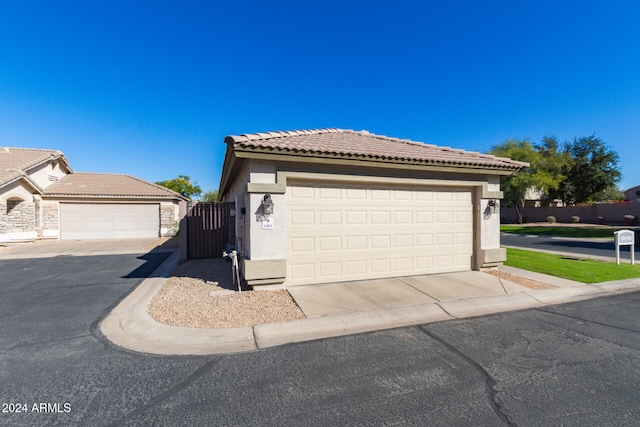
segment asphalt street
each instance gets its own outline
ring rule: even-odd
[[[160,262],[163,254],[113,255],[0,261],[0,425],[170,425],[395,425],[473,426],[640,425],[640,292],[552,307],[416,326],[289,345],[236,355],[189,357],[154,356],[130,352],[111,345],[99,332],[96,324]]]
[[[593,239],[577,239],[548,236],[528,235],[523,235],[507,233],[501,233],[501,246],[514,247],[533,250],[559,252],[608,258],[615,260],[615,248],[613,240]],[[621,259],[627,261],[630,259],[630,246],[625,246],[620,249]],[[639,259],[640,251],[640,247],[635,246],[635,258]]]

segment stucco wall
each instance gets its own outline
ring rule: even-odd
[[[44,189],[50,185],[58,179],[67,174],[61,170],[60,166],[59,161],[55,161],[51,161],[44,164],[38,166],[27,171],[28,176],[39,186]]]
[[[236,211],[235,223],[236,227],[235,233],[236,237],[236,250],[244,257],[251,257],[251,245],[249,237],[249,231],[252,215],[249,206],[249,196],[246,192],[246,188],[250,178],[250,169],[247,163],[236,176],[234,182],[230,188],[229,193],[225,196],[224,201],[235,203]]]
[[[9,199],[20,199],[28,201],[33,201],[33,194],[30,188],[26,188],[23,181],[21,180],[12,183],[0,189],[0,199],[5,201]]]
[[[237,174],[234,182],[225,198],[226,201],[235,201],[239,216],[237,223],[238,246],[245,256],[255,264],[271,260],[284,260],[286,256],[286,208],[285,196],[283,187],[278,187],[278,171],[288,173],[310,173],[335,176],[354,176],[366,183],[371,177],[386,178],[400,182],[404,179],[428,181],[430,186],[446,187],[466,182],[467,188],[474,193],[474,211],[477,218],[475,229],[476,266],[494,265],[503,260],[499,237],[500,217],[499,197],[500,187],[498,176],[482,176],[475,174],[448,173],[405,170],[368,169],[349,166],[297,164],[271,162],[260,160],[247,160],[241,173]],[[274,206],[274,212],[270,217],[273,228],[265,229],[260,217],[262,200],[268,192],[271,196]],[[492,199],[498,202],[495,209],[489,209],[488,203]],[[239,215],[243,206],[247,210],[244,216]],[[254,190],[247,192],[247,184],[251,184]],[[279,191],[269,191],[270,186]]]
[[[480,199],[480,206],[481,226],[480,235],[480,245],[481,249],[495,249],[500,247],[500,236],[499,232],[500,226],[500,199]],[[487,179],[488,184],[487,185],[488,191],[496,192],[500,191],[500,181],[499,177],[488,176]],[[496,204],[495,208],[491,209],[489,206],[489,200],[495,200]]]
[[[250,256],[252,260],[284,259],[286,246],[285,221],[285,199],[284,194],[274,194],[267,192],[249,194],[249,203],[251,215],[249,219],[249,233],[251,237],[251,247]],[[277,168],[274,162],[258,161],[250,161],[249,174],[249,182],[254,183],[275,184],[277,179]],[[265,194],[270,195],[274,208],[273,214],[268,217],[273,223],[272,228],[265,229],[263,225],[262,204]]]

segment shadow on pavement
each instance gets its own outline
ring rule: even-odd
[[[122,278],[145,278],[150,277],[154,270],[167,259],[171,252],[150,252],[137,258],[146,261],[146,262],[125,276],[122,276]]]

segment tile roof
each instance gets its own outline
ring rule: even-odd
[[[499,157],[402,139],[373,134],[366,131],[357,131],[332,128],[281,132],[282,131],[227,136],[224,141],[236,150],[256,150],[284,154],[302,154],[323,157],[345,158],[381,161],[396,163],[414,163],[439,166],[487,168],[494,169],[502,169],[514,171],[527,167],[527,163]]]
[[[129,198],[138,199],[145,198],[178,199],[186,200],[183,196],[166,188],[140,179],[129,175],[119,174],[87,173],[72,173],[61,178],[56,182],[47,187],[44,192],[45,197],[109,198]]]
[[[54,160],[59,158],[63,158],[66,166],[69,166],[62,152],[57,150],[36,149],[9,147],[0,147],[0,186],[6,184],[24,176],[26,171],[33,167],[37,166],[50,160]]]

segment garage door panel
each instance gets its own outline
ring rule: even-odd
[[[302,281],[309,277],[315,277],[315,265],[312,261],[307,263],[295,263],[289,264],[288,269],[288,275],[294,282],[298,281]]]
[[[357,260],[355,261],[345,261],[346,271],[346,275],[350,277],[354,276],[354,275],[358,276],[362,274],[367,274],[368,268],[367,269],[368,260]]]
[[[90,239],[158,237],[160,224],[159,204],[126,204],[72,203],[61,203],[61,211],[60,215],[61,225],[61,239]]]
[[[320,252],[335,251],[342,251],[342,236],[337,235],[335,236],[326,236],[318,238],[319,242],[318,248]]]
[[[318,226],[325,226],[340,225],[342,221],[342,211],[319,211],[319,221]]]
[[[374,225],[390,225],[391,223],[391,211],[387,210],[383,211],[371,211],[371,224]]]
[[[345,241],[346,243],[345,248],[349,251],[367,249],[367,237],[360,235],[345,236]]]
[[[331,279],[340,278],[342,275],[342,263],[339,261],[335,261],[331,262],[319,262],[319,277],[323,279]]]
[[[380,277],[384,277],[391,274],[392,271],[391,266],[391,258],[377,258],[371,260],[371,266],[370,271],[373,275],[377,275]]]
[[[416,259],[416,265],[417,269],[422,270],[430,271],[433,267],[433,256],[417,256]]]
[[[371,199],[377,201],[387,201],[391,200],[391,191],[388,189],[371,189],[370,191]]]
[[[346,225],[357,226],[364,226],[368,225],[367,222],[367,211],[363,210],[350,210],[346,212],[346,216],[345,221]]]
[[[390,185],[369,186],[332,184],[326,187],[316,184],[291,183],[286,192],[287,216],[287,285],[377,278],[467,270],[471,268],[473,233],[472,192],[447,189],[394,188]],[[328,207],[328,198],[333,200]]]
[[[433,247],[433,241],[434,243],[433,234],[419,233],[417,234],[416,235],[416,246],[421,248],[428,247]]]
[[[361,201],[366,199],[367,197],[367,192],[365,189],[357,188],[347,188],[343,190],[346,200],[354,200]]]

